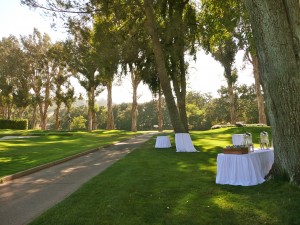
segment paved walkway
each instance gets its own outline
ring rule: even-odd
[[[88,154],[54,166],[42,170],[8,182],[0,185],[0,225],[16,225],[27,224],[40,214],[48,209],[68,196],[93,177],[100,173],[115,162],[146,141],[154,134],[150,133],[148,134],[142,135],[114,145]]]

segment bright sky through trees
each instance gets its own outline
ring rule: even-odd
[[[66,34],[62,28],[56,31],[50,27],[51,19],[41,16],[41,11],[37,10],[31,10],[27,7],[20,5],[20,0],[2,0],[0,3],[0,38],[7,37],[11,34],[17,37],[20,35],[31,35],[35,26],[40,32],[49,34],[52,40],[53,41],[65,39]],[[207,93],[210,92],[213,96],[217,97],[217,91],[221,85],[227,85],[223,74],[224,68],[211,57],[201,51],[198,54],[197,62],[191,61],[190,63],[188,85],[188,90],[192,90],[203,93]],[[132,101],[131,87],[129,77],[126,77],[122,82],[122,86],[113,86],[113,103],[129,102]],[[254,82],[251,65],[243,69],[242,52],[240,52],[237,57],[236,62],[236,66],[239,71],[239,75],[238,84],[250,84]],[[151,100],[152,98],[151,94],[147,86],[141,84],[138,89],[138,96],[140,96],[138,102],[143,102]],[[82,93],[85,97],[84,89],[74,82],[76,86],[77,93]],[[106,99],[106,92],[102,92],[98,98]]]

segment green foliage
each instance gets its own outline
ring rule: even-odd
[[[80,116],[74,117],[71,123],[71,129],[75,130],[80,129],[84,129],[86,128],[85,124],[87,120],[81,115]]]
[[[20,120],[14,120],[0,119],[0,129],[10,129],[23,130],[27,130],[28,128],[28,120],[24,119]]]
[[[157,102],[155,101],[152,101],[144,103],[138,105],[138,118],[137,129],[140,130],[150,130],[157,129],[153,127],[158,124],[158,119],[156,106]],[[121,103],[123,104],[115,105],[114,107],[114,111],[116,128],[119,129],[126,130],[130,130],[131,128],[131,103]],[[165,102],[163,102],[163,129],[172,129],[168,112],[166,108]]]

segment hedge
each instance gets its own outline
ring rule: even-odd
[[[4,119],[0,119],[0,129],[12,129],[23,130],[27,130],[28,128],[28,121],[27,119],[13,120]]]

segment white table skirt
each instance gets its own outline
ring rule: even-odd
[[[171,144],[168,136],[157,136],[156,141],[155,148],[170,148],[171,146]]]
[[[193,144],[189,133],[177,133],[175,134],[176,152],[197,152]]]
[[[217,169],[216,184],[225,184],[234,185],[249,186],[256,185],[264,182],[265,181],[264,177],[267,175],[271,168],[274,161],[274,150],[255,150],[254,152],[247,154],[240,155],[230,154],[218,154],[217,159]]]

